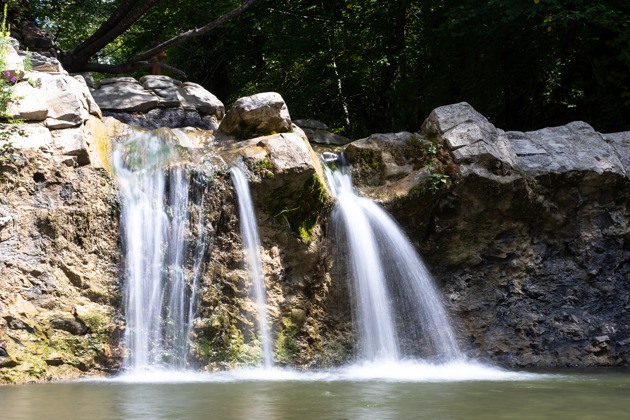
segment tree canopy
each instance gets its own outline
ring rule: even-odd
[[[433,107],[466,100],[498,126],[507,129],[527,130],[579,120],[587,121],[601,132],[630,130],[630,2],[623,0],[448,0],[268,0],[250,1],[226,0],[173,1],[161,0],[75,0],[71,1],[35,0],[20,3],[52,34],[60,50],[62,62],[83,62],[69,71],[98,71],[139,75],[147,71],[130,64],[146,61],[160,48],[151,48],[155,40],[162,40],[162,48],[170,47],[165,63],[205,87],[229,104],[238,97],[263,91],[278,91],[283,95],[294,118],[320,119],[344,134],[355,137],[378,131],[417,130]],[[102,46],[93,42],[99,27],[130,2],[140,16],[129,26]],[[196,37],[176,38],[180,34],[204,26],[241,7],[238,19],[224,20]],[[91,61],[78,59],[88,54]]]

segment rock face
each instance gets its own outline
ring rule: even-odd
[[[280,94],[273,92],[266,92],[238,99],[230,109],[221,123],[219,128],[223,133],[240,138],[248,138],[257,135],[266,135],[274,133],[279,133],[291,131],[291,121],[287,106]]]
[[[91,92],[95,100],[101,108],[105,111],[104,115],[114,117],[125,123],[149,129],[164,127],[176,128],[181,127],[194,127],[210,130],[216,130],[218,126],[217,119],[222,119],[225,113],[223,104],[213,95],[198,84],[188,82],[183,83],[167,76],[150,75],[142,77],[139,81],[130,77],[120,77],[101,80],[97,88]]]
[[[98,374],[116,367],[119,362],[118,338],[120,331],[117,285],[118,263],[116,197],[112,179],[104,171],[85,166],[80,168],[70,167],[43,150],[24,148],[0,159],[0,172],[4,179],[0,204],[0,292],[0,382],[18,382],[73,378],[89,374]]]
[[[25,79],[15,85],[17,100],[9,104],[7,112],[27,121],[15,128],[0,121],[3,139],[0,143],[0,176],[3,180],[0,195],[0,336],[0,383],[41,381],[74,378],[88,374],[102,375],[120,365],[119,335],[122,328],[118,292],[118,270],[119,266],[117,200],[114,179],[103,168],[107,151],[106,142],[97,137],[101,114],[85,83],[54,67],[40,65],[31,73],[19,73],[25,67],[21,57],[12,63],[14,73]]]
[[[505,132],[493,126],[466,103],[437,108],[425,122],[419,135],[435,147],[432,178],[402,196],[382,198],[383,202],[418,243],[443,292],[463,346],[469,355],[511,366],[562,366],[627,365],[630,355],[627,343],[630,332],[626,322],[630,297],[627,240],[629,233],[628,195],[630,184],[625,165],[629,151],[626,133],[600,135],[583,121],[532,132]],[[382,147],[375,147],[378,167],[391,153]],[[370,194],[375,188],[364,183],[363,192]],[[364,170],[359,155],[353,160]],[[400,142],[400,149],[405,151],[406,143]],[[412,169],[407,177],[417,172]]]

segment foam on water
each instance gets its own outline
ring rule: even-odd
[[[412,360],[393,361],[389,360],[377,361],[379,360],[349,365],[341,368],[304,371],[282,368],[244,368],[218,372],[204,372],[188,370],[169,370],[153,368],[133,371],[109,378],[95,380],[111,383],[144,384],[260,382],[379,382],[422,383],[478,381],[525,381],[547,379],[553,375],[511,371],[471,361],[461,360],[438,364]]]

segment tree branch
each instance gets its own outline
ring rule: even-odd
[[[135,56],[128,62],[133,62],[141,60],[147,60],[159,53],[179,44],[188,39],[202,35],[221,25],[227,21],[239,15],[256,2],[258,0],[246,0],[241,5],[204,26],[200,28],[196,28],[182,33],[153,48]]]
[[[131,73],[142,68],[156,66],[164,68],[175,74],[185,78],[187,74],[181,70],[162,62],[156,61],[137,61],[135,62],[129,62],[117,65],[104,64],[98,63],[85,63],[75,68],[76,72],[86,72],[90,71],[95,72],[115,74],[127,73]]]
[[[135,5],[140,0],[124,0],[105,22],[103,22],[99,28],[90,36],[80,44],[74,48],[65,52],[72,57],[76,51],[80,51],[86,48],[93,43],[97,41],[117,25],[123,18]]]
[[[159,0],[145,0],[144,2],[132,10],[128,10],[126,14],[108,31],[103,35],[81,49],[76,49],[73,51],[74,59],[80,62],[86,61],[95,54],[127,30],[151,8]],[[127,3],[134,0],[127,0]]]
[[[109,73],[130,73],[141,68],[156,65],[168,69],[178,75],[185,77],[185,73],[180,70],[160,62],[147,61],[159,53],[181,43],[190,38],[200,36],[219,26],[242,13],[258,0],[245,0],[241,5],[202,27],[183,32],[176,36],[136,56],[124,63],[116,65],[93,63],[88,63],[87,60],[124,32],[155,4],[159,0],[146,0],[139,6],[131,11],[131,7],[139,0],[125,0],[114,13],[117,17],[112,16],[96,31],[101,33],[100,37],[95,37],[96,33],[89,38],[77,48],[62,53],[60,58],[64,67],[71,72],[91,71]],[[104,31],[103,26],[108,26],[110,30]],[[89,39],[93,40],[87,43]]]

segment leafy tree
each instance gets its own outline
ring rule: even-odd
[[[170,46],[167,61],[177,75],[181,71],[229,103],[242,96],[264,91],[278,91],[285,97],[294,118],[317,118],[346,135],[357,137],[378,131],[416,130],[433,107],[466,100],[501,128],[527,130],[581,119],[589,122],[601,131],[630,130],[630,3],[626,0],[402,0],[267,0],[255,2],[238,0],[184,0],[176,2],[164,0],[72,0],[66,3],[55,0],[34,0],[28,2],[40,22],[47,24],[62,51],[62,60],[69,71],[142,72],[152,54]],[[153,4],[130,27],[118,20],[114,23],[118,37],[99,35],[99,28],[126,5],[134,3],[127,11],[135,17],[149,2]],[[193,27],[203,28],[229,10],[239,10],[239,20],[226,20],[211,31],[178,37]],[[167,40],[152,50],[151,46],[156,39]]]

